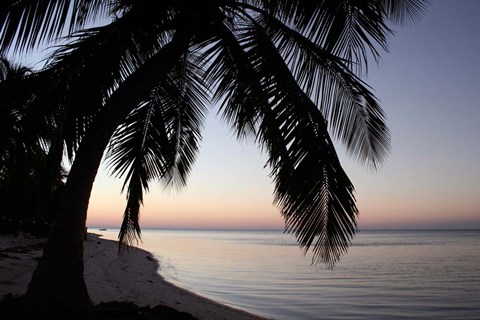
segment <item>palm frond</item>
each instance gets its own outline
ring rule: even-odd
[[[302,31],[310,29],[311,23],[318,19],[319,14],[324,11],[324,7],[338,6],[338,1],[320,1],[298,0],[293,1],[287,0],[247,0],[245,1],[236,1],[236,9],[242,8],[240,11],[246,10],[261,14],[265,14],[277,18],[287,25],[295,26],[295,28]]]
[[[265,78],[264,84],[271,88],[270,106],[265,109],[264,118],[259,129],[259,139],[269,152],[269,162],[275,182],[276,203],[280,206],[287,225],[287,231],[295,233],[301,246],[307,251],[313,244],[314,261],[321,260],[331,267],[346,250],[355,231],[357,210],[353,193],[353,186],[341,167],[328,133],[324,118],[314,104],[300,88],[273,44],[261,28],[253,26],[245,39],[249,39],[250,47],[249,53],[258,58],[256,65],[257,72]]]
[[[166,104],[165,115],[167,122],[167,132],[174,148],[175,153],[172,159],[173,161],[163,180],[165,184],[178,188],[185,186],[187,179],[197,155],[199,149],[198,145],[201,138],[201,132],[206,111],[206,107],[209,103],[208,90],[205,85],[202,66],[193,49],[189,54],[184,55],[180,63],[157,88],[156,99],[161,97],[167,101],[173,103],[170,105]]]
[[[119,237],[121,245],[131,245],[138,235],[140,238],[140,230],[138,222],[140,209],[143,199],[143,191],[148,191],[149,183],[153,180],[162,180],[166,185],[183,186],[198,151],[198,143],[201,138],[201,129],[204,117],[206,100],[205,88],[201,88],[201,75],[197,67],[188,60],[186,54],[177,66],[164,77],[159,79],[159,83],[154,87],[148,99],[142,103],[130,114],[122,125],[118,128],[111,141],[107,156],[112,173],[117,176],[125,176],[123,189],[127,188],[127,204]]]
[[[322,1],[310,1],[306,0],[290,1],[286,0],[276,1],[252,1],[263,5],[256,5],[248,7],[248,9],[261,15],[278,19],[283,24],[291,27],[318,45],[337,56],[345,59],[350,68],[354,68],[360,74],[367,68],[369,54],[378,61],[379,55],[378,47],[388,51],[386,37],[392,32],[385,23],[383,7],[373,1],[332,0]]]
[[[321,24],[314,26],[316,37],[311,37],[315,43],[321,44],[323,48],[349,61],[350,65],[356,69],[358,73],[364,72],[363,65],[367,71],[369,53],[377,62],[380,55],[377,46],[388,52],[387,38],[392,32],[386,24],[383,18],[383,12],[377,4],[371,1],[348,1],[340,1],[337,7],[331,6],[325,6],[325,15],[320,18]],[[326,32],[318,32],[322,25],[329,26]]]
[[[210,61],[208,69],[207,67],[205,80],[213,90],[213,99],[214,103],[219,105],[219,111],[222,115],[222,118],[230,124],[235,131],[239,139],[245,138],[251,135],[255,136],[256,132],[256,126],[259,119],[259,109],[258,104],[262,102],[263,92],[257,88],[260,88],[251,82],[252,78],[249,72],[249,62],[234,32],[226,24],[217,26],[218,35],[219,39],[204,52],[204,59]]]
[[[353,195],[353,187],[341,167],[330,139],[321,113],[298,85],[267,35],[257,25],[246,23],[243,29],[234,35],[224,28],[223,49],[216,49],[219,66],[209,70],[215,75],[228,76],[224,86],[225,94],[232,98],[225,99],[223,112],[233,125],[241,123],[239,116],[248,113],[241,109],[256,108],[258,113],[249,120],[254,124],[258,142],[269,154],[268,164],[271,168],[275,184],[275,203],[280,207],[286,223],[286,230],[295,234],[300,244],[306,251],[313,246],[314,261],[320,260],[331,266],[347,248],[356,227],[356,217],[357,211]],[[235,66],[235,72],[224,72],[228,66]],[[227,86],[228,81],[233,81],[234,85]]]
[[[419,21],[423,15],[429,3],[429,0],[379,0],[379,2],[383,7],[387,17],[392,22],[397,24],[402,25],[410,21],[415,22]]]
[[[263,16],[259,21],[276,45],[297,81],[306,93],[319,107],[322,113],[327,120],[334,136],[342,141],[351,155],[362,163],[366,163],[371,168],[376,169],[386,160],[390,149],[390,135],[385,122],[385,116],[376,99],[366,84],[350,71],[344,60],[340,59],[311,42],[308,38],[282,24],[278,20]]]
[[[71,33],[82,28],[88,23],[100,17],[107,17],[110,1],[94,0],[38,0],[34,1],[30,0],[4,0],[0,6],[0,51],[4,52],[12,48],[17,52],[36,48],[36,47],[49,41],[57,39],[66,32]]]
[[[115,174],[120,175],[126,174],[125,180],[122,191],[127,187],[127,203],[119,236],[119,240],[121,244],[132,245],[137,235],[140,239],[139,214],[140,207],[143,201],[143,189],[148,190],[148,182],[156,176],[162,176],[166,162],[159,150],[165,137],[152,124],[155,122],[154,105],[146,103],[141,105],[129,115],[124,124],[118,129],[111,141],[112,146],[107,155],[107,160],[109,160]],[[160,125],[164,124],[160,121]],[[160,154],[160,157],[155,155]]]
[[[105,26],[87,29],[72,35],[68,43],[60,48],[53,54],[48,66],[57,75],[56,88],[58,96],[62,97],[62,105],[66,110],[66,124],[64,132],[69,158],[72,159],[81,140],[91,124],[95,115],[103,106],[108,98],[122,82],[161,48],[169,38],[168,31],[171,25],[167,17],[149,30],[151,32],[146,32],[144,24],[136,24],[131,22],[138,19],[138,12],[128,12],[124,16]]]

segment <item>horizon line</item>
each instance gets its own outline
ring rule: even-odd
[[[145,227],[140,229],[143,231],[153,231],[157,230],[168,231],[280,231],[284,233],[293,233],[281,228],[254,228],[250,227],[246,228],[238,227],[237,228],[231,227],[207,227],[203,228],[195,227]],[[463,228],[455,227],[451,228],[445,227],[434,227],[430,228],[426,227],[417,227],[387,228],[381,227],[383,228],[373,228],[357,229],[356,233],[364,231],[473,231],[480,230],[480,228],[466,228],[468,227]],[[107,229],[119,230],[121,227],[114,227],[93,225],[86,228],[91,229]]]

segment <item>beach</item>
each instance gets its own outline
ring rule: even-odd
[[[159,269],[159,263],[150,252],[136,248],[118,254],[116,241],[103,239],[98,235],[89,233],[84,244],[85,279],[91,299],[94,304],[111,301],[129,301],[141,306],[150,306],[165,305],[181,311],[189,313],[201,320],[264,320],[264,318],[220,304],[178,287],[164,280]],[[15,236],[0,235],[0,299],[9,294],[16,296],[24,294],[41,253],[43,240],[24,235]]]
[[[95,305],[101,306],[101,302],[118,301],[132,302],[141,307],[164,305],[189,314],[198,319],[256,319],[295,320],[301,319],[378,320],[478,319],[480,300],[480,281],[478,248],[480,244],[480,230],[443,230],[363,231],[357,236],[348,253],[332,270],[311,264],[310,258],[301,255],[294,239],[280,231],[170,230],[143,230],[141,247],[118,255],[116,238],[119,230],[95,230],[103,236],[89,234],[85,246],[85,276],[91,299]],[[43,241],[24,235],[14,237],[0,236],[0,298],[9,292],[16,296],[24,294],[42,250]],[[228,306],[248,311],[235,310]]]

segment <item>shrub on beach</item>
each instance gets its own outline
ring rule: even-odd
[[[37,237],[44,237],[48,235],[49,227],[49,223],[44,220],[35,220],[31,218],[28,218],[25,220],[13,217],[8,217],[3,214],[0,218],[0,234],[15,234],[19,232],[25,232]]]

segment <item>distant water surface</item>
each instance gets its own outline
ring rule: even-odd
[[[211,299],[266,317],[280,320],[325,319],[480,319],[480,230],[416,231],[361,231],[355,238],[348,252],[332,271],[320,264],[311,265],[311,256],[303,256],[293,237],[278,231],[237,231],[145,230],[143,234],[143,248],[153,253],[161,262],[161,274],[169,281]],[[116,239],[118,230],[98,231],[109,239]]]

